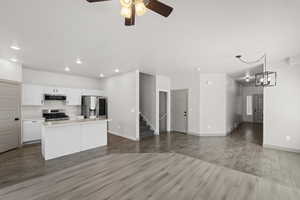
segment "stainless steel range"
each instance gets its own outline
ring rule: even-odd
[[[54,109],[50,110],[49,108],[49,110],[45,110],[41,111],[43,112],[43,118],[45,118],[45,121],[54,121],[69,120],[69,116],[65,114],[65,111],[64,110]]]

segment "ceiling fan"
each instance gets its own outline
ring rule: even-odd
[[[120,0],[120,2],[122,6],[121,10],[121,14],[125,19],[125,24],[126,26],[130,26],[135,25],[135,17],[144,15],[147,10],[148,9],[153,11],[165,17],[169,16],[173,10],[173,8],[157,0]],[[111,0],[87,0],[88,2],[93,3],[98,2],[109,1]]]

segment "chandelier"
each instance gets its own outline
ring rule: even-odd
[[[263,64],[263,72],[255,74],[255,86],[260,87],[269,87],[276,86],[277,78],[277,73],[272,71],[267,71],[267,56],[265,53],[264,55],[259,58],[259,59],[252,61],[247,61],[243,59],[242,60],[242,55],[237,55],[236,58],[242,62],[249,65],[260,63],[262,60]]]

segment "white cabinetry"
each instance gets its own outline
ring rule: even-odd
[[[69,105],[81,105],[81,97],[82,91],[79,89],[73,89],[69,88],[65,90],[65,91],[67,98],[66,104]]]
[[[44,92],[45,94],[56,95],[64,95],[66,94],[66,90],[65,88],[53,87],[44,87]]]
[[[44,96],[45,94],[52,95],[63,95],[67,96],[66,105],[75,106],[81,105],[81,96],[85,95],[88,96],[104,96],[104,91],[100,90],[80,89],[72,88],[68,88],[45,86],[29,84],[23,84],[22,89],[22,105],[26,105],[37,106],[44,105]]]
[[[81,143],[80,140],[81,136],[80,125],[72,125],[70,126],[60,126],[48,128],[42,127],[42,153],[45,159],[46,160],[51,159],[62,156],[72,154],[78,152],[80,152],[80,147]]]
[[[44,103],[44,95],[43,86],[38,85],[24,84],[22,86],[22,105],[43,105]]]
[[[45,160],[47,160],[59,157],[94,148],[107,145],[107,120],[94,120],[96,121],[76,122],[64,123],[42,124],[42,154]]]
[[[82,95],[89,96],[104,96],[104,91],[100,90],[95,90],[87,89],[83,89],[82,94]]]
[[[92,124],[85,124],[81,125],[81,151],[85,151],[86,150],[95,148],[101,146],[107,145],[107,134],[104,132],[107,132],[107,124],[105,123],[96,123]]]
[[[36,141],[41,140],[41,136],[42,128],[41,124],[45,121],[41,119],[39,120],[24,120],[23,123],[23,128],[22,135],[23,143],[30,143]]]

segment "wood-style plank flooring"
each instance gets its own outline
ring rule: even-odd
[[[287,187],[271,181],[241,172],[212,164],[184,155],[173,153],[153,153],[151,154],[113,154],[97,159],[45,176],[14,185],[0,190],[0,199],[11,200],[21,199],[24,200],[42,200],[49,199],[72,200],[154,200],[175,200],[179,199],[186,200],[198,199],[209,200],[263,200],[270,199],[275,200],[300,199],[300,193],[299,189]]]
[[[139,142],[131,141],[117,136],[109,135],[108,146],[48,161],[43,160],[40,153],[40,145],[32,145],[24,148],[11,151],[0,155],[0,188],[4,188],[18,184],[24,181],[32,181],[38,179],[44,180],[43,177],[52,175],[75,166],[81,171],[82,166],[90,162],[95,162],[99,159],[110,158],[114,155],[118,157],[123,155],[128,158],[131,154],[127,153],[135,153],[131,156],[146,160],[148,158],[139,158],[146,153],[159,153],[153,157],[164,156],[159,154],[186,156],[218,168],[231,170],[243,174],[243,177],[253,177],[260,180],[258,186],[265,185],[272,190],[297,191],[300,187],[300,155],[298,154],[262,148],[262,126],[257,124],[243,124],[229,136],[225,137],[200,137],[172,132],[162,134],[156,137],[151,137]],[[169,156],[166,160],[172,159]],[[53,199],[52,197],[47,199]]]

